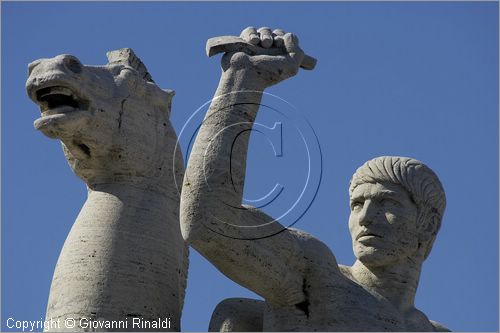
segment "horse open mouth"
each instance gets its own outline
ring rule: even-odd
[[[78,110],[85,110],[88,106],[88,102],[80,98],[69,88],[61,86],[54,86],[42,88],[36,91],[36,99],[40,107],[41,112],[43,116],[47,116],[55,114],[66,113]]]

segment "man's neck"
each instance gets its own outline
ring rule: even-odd
[[[415,309],[414,304],[415,297],[420,275],[422,260],[417,260],[406,257],[404,261],[400,261],[383,266],[372,267],[368,266],[357,259],[351,269],[353,278],[368,291],[373,292],[385,298],[402,313],[407,313]]]

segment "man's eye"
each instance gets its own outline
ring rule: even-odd
[[[386,207],[395,207],[399,206],[399,202],[398,202],[395,200],[387,198],[381,200],[381,204]]]
[[[356,201],[351,204],[351,209],[353,210],[357,210],[362,208],[363,206],[363,202],[359,201]]]

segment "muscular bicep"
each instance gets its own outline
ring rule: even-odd
[[[258,294],[270,302],[289,305],[301,303],[305,298],[302,288],[305,268],[301,246],[294,234],[259,210],[248,207],[242,207],[239,221],[235,223],[229,223],[212,217],[206,218],[203,236],[191,240],[191,245],[214,265],[224,274],[234,281]]]

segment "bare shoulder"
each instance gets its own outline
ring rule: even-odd
[[[304,231],[298,229],[292,228],[288,228],[288,232],[296,238],[304,254],[304,258],[312,264],[327,265],[333,265],[337,267],[336,259],[334,255],[327,245],[322,242],[321,240],[310,234]]]
[[[354,280],[352,273],[351,267],[349,266],[339,264],[338,266],[340,271],[343,275],[351,280]]]
[[[407,328],[410,328],[411,331],[424,331],[445,332],[449,332],[451,331],[440,323],[429,319],[423,312],[417,309],[415,309],[406,315],[406,320]]]
[[[432,320],[429,320],[433,327],[436,332],[451,332],[451,330],[444,326],[440,323]]]

